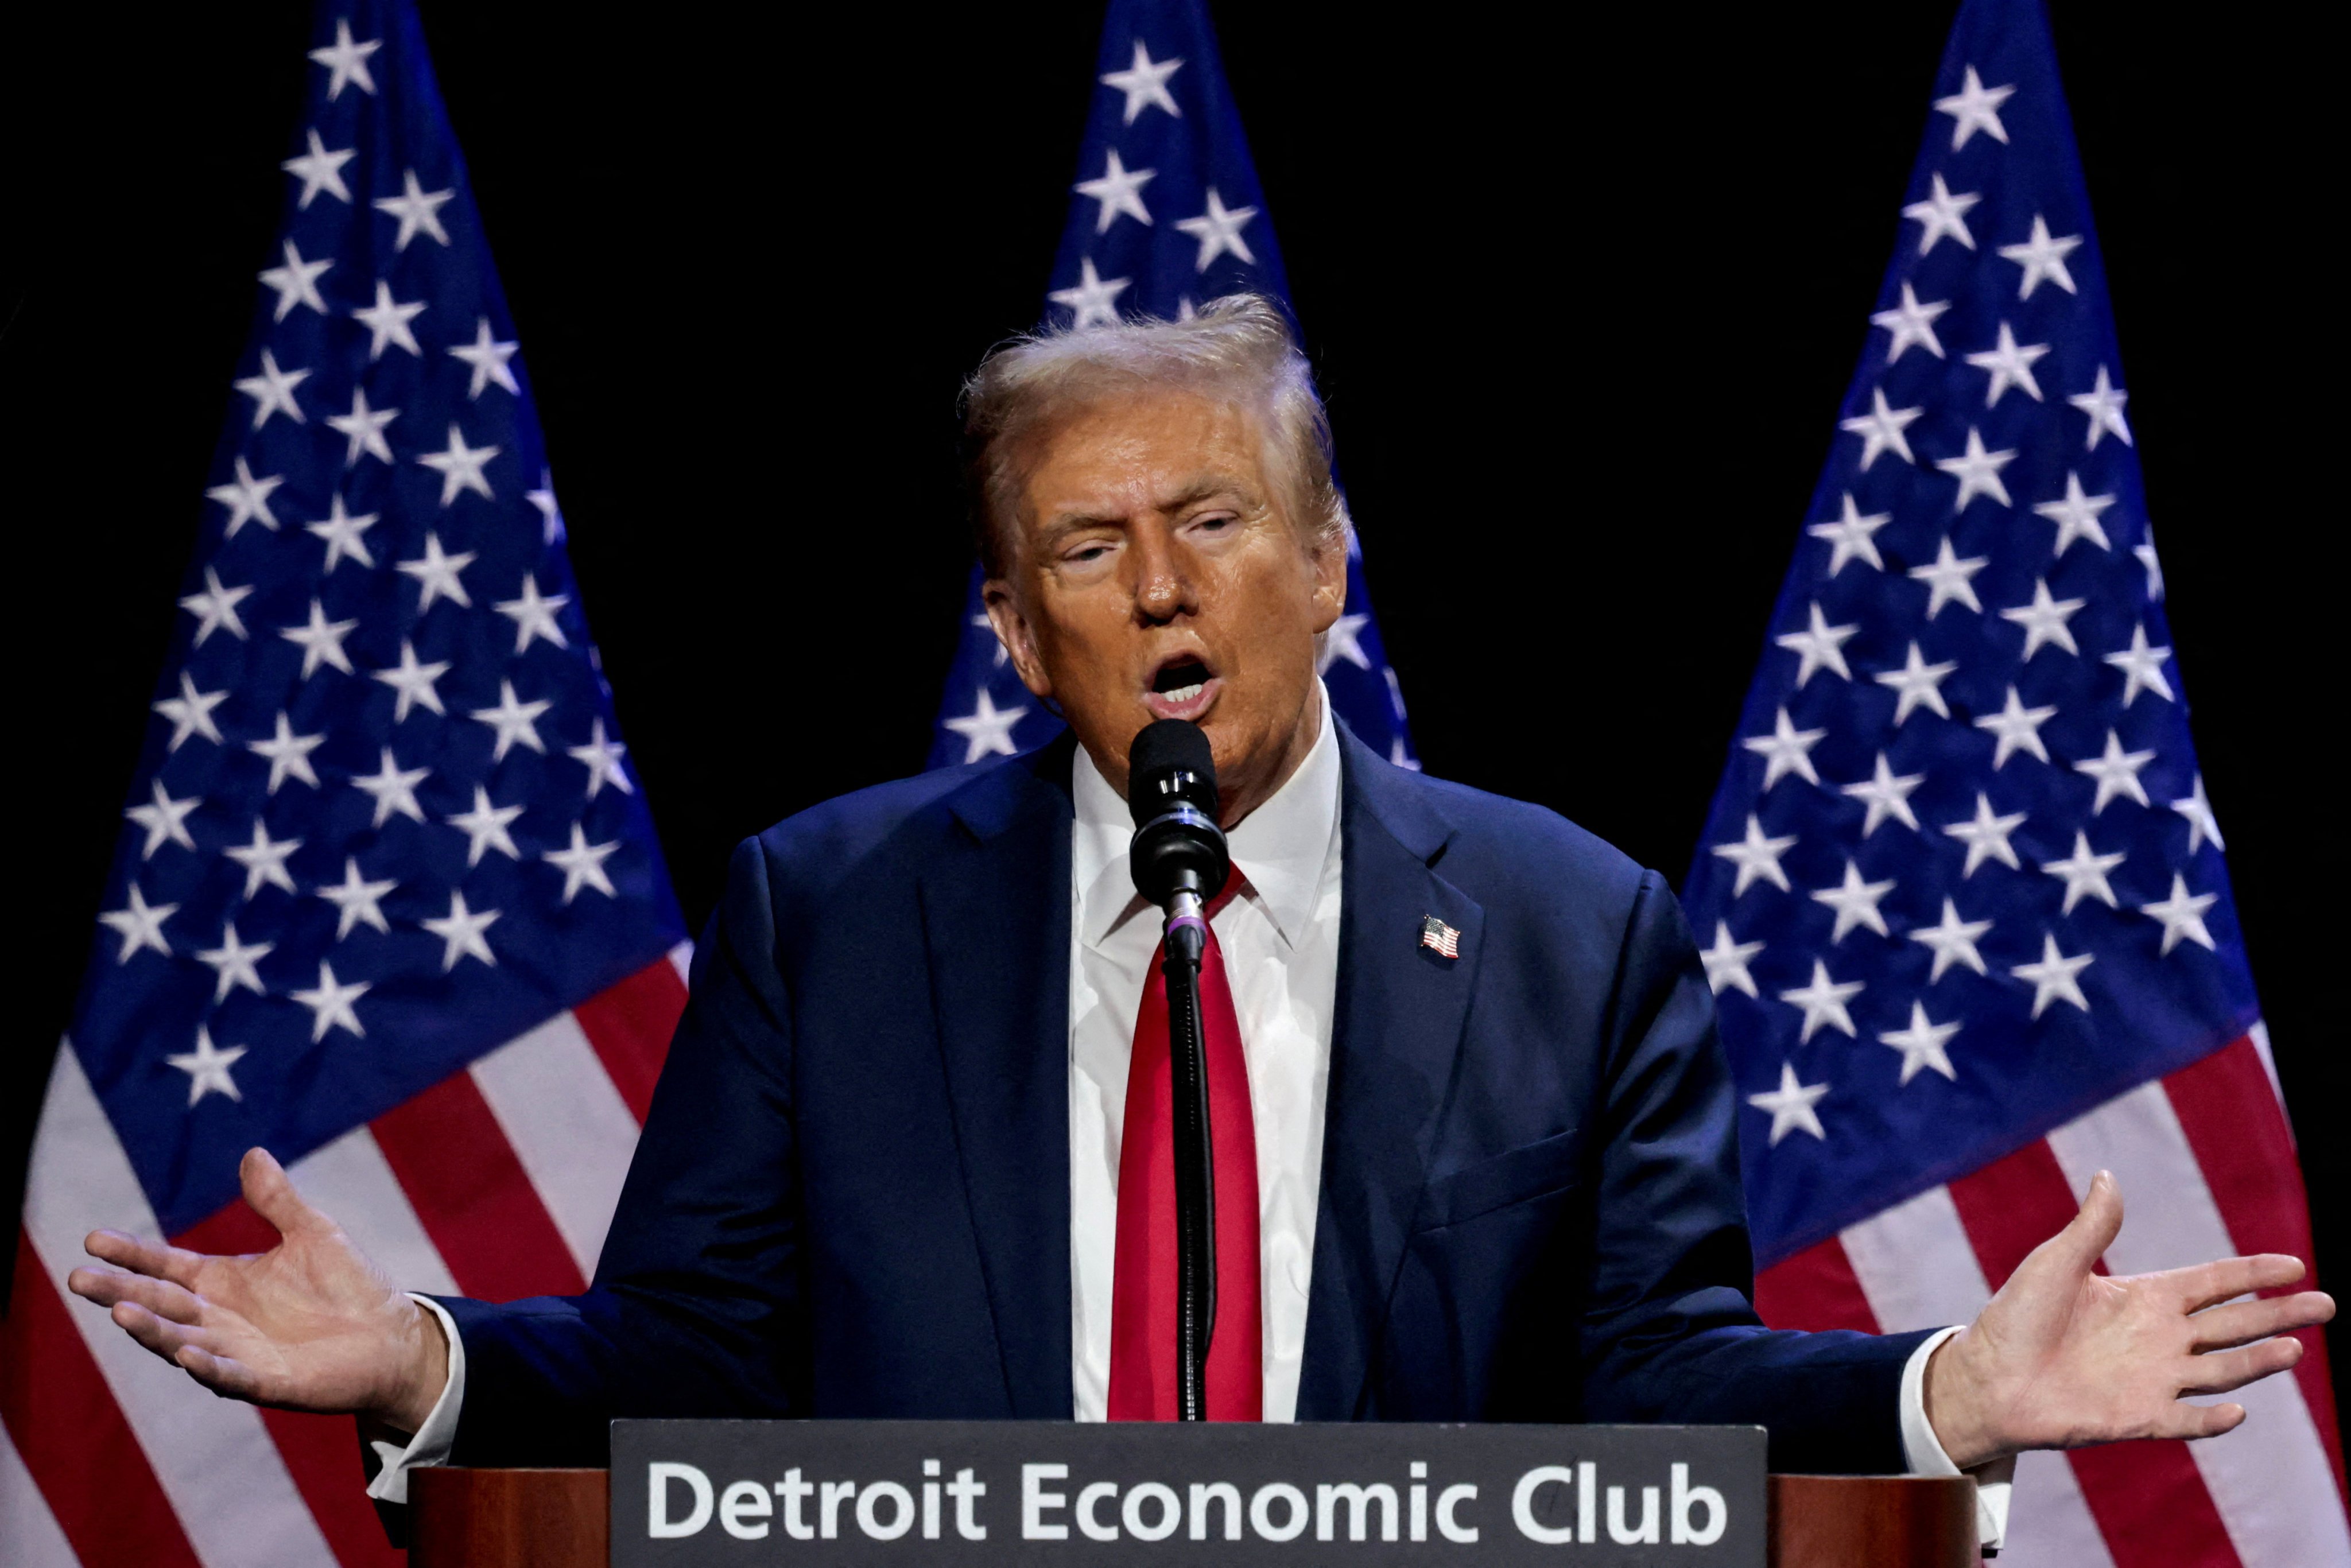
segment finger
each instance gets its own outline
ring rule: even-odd
[[[2118,1186],[2110,1173],[2103,1170],[2095,1175],[2075,1217],[2063,1229],[2035,1250],[2051,1253],[2071,1274],[2081,1275],[2090,1273],[2119,1233],[2123,1220],[2123,1204]]]
[[[249,1367],[234,1358],[217,1355],[201,1346],[192,1343],[183,1345],[172,1359],[197,1382],[220,1395],[258,1403],[262,1397],[260,1380]]]
[[[2179,1293],[2185,1312],[2198,1312],[2237,1297],[2288,1285],[2303,1278],[2307,1270],[2300,1259],[2282,1254],[2265,1254],[2226,1259],[2167,1272],[2158,1277]]]
[[[2239,1301],[2201,1311],[2189,1319],[2192,1350],[2199,1353],[2228,1348],[2325,1322],[2333,1317],[2334,1302],[2330,1297],[2315,1291],[2291,1296]]]
[[[2299,1341],[2290,1338],[2268,1339],[2234,1350],[2213,1353],[2190,1358],[2181,1388],[2182,1394],[2213,1394],[2228,1392],[2292,1367],[2301,1359],[2304,1349]]]
[[[256,1146],[248,1150],[240,1164],[240,1177],[246,1203],[284,1235],[329,1224],[326,1218],[301,1197],[280,1164],[266,1149]]]
[[[2175,1403],[2147,1436],[2157,1437],[2195,1440],[2220,1436],[2234,1429],[2244,1421],[2247,1413],[2242,1406],[2232,1403],[2206,1406],[2183,1402]]]
[[[74,1270],[68,1278],[68,1288],[89,1301],[110,1308],[121,1301],[131,1301],[158,1315],[177,1322],[192,1324],[200,1322],[202,1303],[193,1293],[171,1282],[116,1270],[84,1268]]]
[[[120,1268],[153,1278],[170,1280],[185,1286],[193,1286],[195,1274],[204,1260],[204,1256],[184,1249],[143,1240],[115,1229],[95,1230],[85,1239],[85,1251]]]
[[[166,1360],[175,1361],[180,1350],[190,1343],[203,1331],[162,1319],[135,1301],[125,1301],[115,1304],[110,1312],[111,1320],[143,1347]]]

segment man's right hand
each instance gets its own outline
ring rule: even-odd
[[[259,1254],[220,1258],[149,1243],[110,1229],[92,1232],[86,1250],[112,1268],[78,1268],[67,1281],[73,1292],[110,1309],[112,1319],[138,1342],[218,1394],[286,1409],[357,1415],[412,1435],[423,1425],[447,1382],[448,1348],[437,1318],[393,1286],[330,1218],[306,1203],[269,1153],[254,1147],[241,1162],[240,1176],[246,1203],[281,1233],[277,1246]]]

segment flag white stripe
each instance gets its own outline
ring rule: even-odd
[[[0,1421],[0,1563],[14,1568],[79,1568],[78,1563],[53,1512],[14,1444],[5,1423]]]
[[[369,1128],[362,1124],[291,1166],[288,1173],[307,1200],[340,1224],[351,1239],[403,1290],[450,1296],[461,1293],[446,1264],[432,1242]]]
[[[2315,1568],[2351,1564],[2351,1529],[2336,1506],[2332,1473],[2319,1432],[2294,1377],[2280,1375],[2199,1403],[2235,1402],[2246,1407],[2248,1419],[2235,1433],[2189,1446],[2222,1521],[2245,1564],[2293,1563]],[[2115,1274],[2147,1273],[2231,1256],[2236,1249],[2166,1091],[2156,1082],[2143,1085],[2049,1134],[2048,1141],[2078,1197],[2100,1168],[2113,1172],[2126,1200],[2124,1229],[2105,1258]],[[2283,1498],[2306,1500],[2298,1506],[2281,1506]]]
[[[683,941],[670,949],[667,956],[681,981],[690,983],[690,967],[694,951],[694,944],[690,941]]]
[[[2019,1455],[2003,1549],[1997,1561],[1998,1568],[2114,1568],[2114,1559],[2081,1489],[2072,1464],[2063,1453],[2040,1451]]]
[[[472,1064],[473,1077],[586,1279],[591,1278],[637,1142],[638,1124],[574,1016],[567,1011]]]
[[[136,1343],[100,1309],[68,1294],[68,1309],[200,1558],[217,1568],[330,1568],[335,1559],[256,1413],[250,1406],[214,1396]],[[69,1048],[61,1050],[49,1081],[27,1179],[24,1220],[44,1272],[63,1293],[65,1275],[84,1258],[81,1240],[89,1229],[105,1225],[159,1240],[161,1231],[111,1125]]]

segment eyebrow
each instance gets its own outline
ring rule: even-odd
[[[1248,504],[1257,504],[1259,499],[1252,488],[1238,476],[1212,473],[1196,476],[1171,497],[1154,504],[1156,510],[1180,510],[1215,496],[1229,494]],[[1074,511],[1055,516],[1041,531],[1048,540],[1089,528],[1116,526],[1118,519],[1087,512]]]

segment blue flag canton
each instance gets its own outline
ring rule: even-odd
[[[1891,1204],[1988,1162],[2137,1083],[2179,1067],[2248,1031],[2258,1017],[2213,819],[2190,743],[2096,243],[2045,23],[2031,0],[1970,0],[1945,59],[1891,268],[1686,894],[1741,1096],[1749,1201],[1761,1261],[1774,1261]]]
[[[1288,285],[1262,193],[1222,68],[1207,9],[1198,0],[1114,0],[1109,8],[1071,210],[1048,293],[1049,319],[1081,329],[1139,316],[1186,319],[1205,301],[1239,291],[1259,292],[1289,307]],[[1022,685],[987,625],[975,573],[930,761],[933,767],[957,765],[1040,746],[1061,725]],[[1387,661],[1368,597],[1360,553],[1350,551],[1347,601],[1321,652],[1322,671],[1335,708],[1361,739],[1402,766],[1414,767],[1400,686]]]
[[[412,8],[397,0],[324,11],[305,122],[286,169],[289,198],[205,504],[206,516],[70,1038],[167,1231],[195,1222],[235,1195],[238,1155],[257,1143],[289,1159],[323,1145],[661,956],[684,929],[588,634],[522,362]]]

